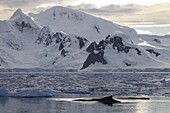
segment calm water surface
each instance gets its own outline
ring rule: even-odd
[[[83,103],[81,102],[75,102],[70,100],[72,99],[64,98],[0,98],[0,113],[170,113],[170,106],[169,108],[170,102],[170,98],[164,97],[152,97],[151,100],[142,100],[138,101],[132,100],[124,100],[124,102],[117,104],[112,105],[114,106],[108,106],[100,103],[90,102]]]
[[[34,73],[29,74],[27,73],[18,74],[10,73],[0,73],[0,85],[7,88],[12,91],[23,89],[38,89],[49,88],[61,91],[62,92],[67,91],[71,89],[75,89],[92,92],[88,95],[78,95],[76,94],[69,96],[62,93],[56,98],[8,98],[0,97],[0,113],[170,113],[170,73],[95,73],[60,73],[48,74],[38,73],[40,74]],[[75,102],[71,100],[80,97],[101,97],[105,95],[113,95],[114,97],[119,96],[131,96],[138,95],[136,96],[145,95],[152,97],[150,100],[121,100],[124,102],[117,104],[112,105],[114,106],[108,106],[100,103],[88,102],[83,103],[81,102]]]

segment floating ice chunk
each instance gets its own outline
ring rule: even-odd
[[[31,98],[36,97],[52,97],[56,95],[57,95],[57,91],[50,89],[46,89],[42,90],[38,89],[27,89],[25,90],[17,90],[16,93],[12,93],[11,96],[14,97],[33,97]]]
[[[41,91],[44,93],[51,94],[54,96],[57,96],[58,93],[61,93],[61,91],[54,90],[47,88],[49,89],[45,89]]]
[[[166,88],[167,89],[162,88],[164,89],[157,89],[157,91],[155,93],[156,96],[170,96],[170,89]]]
[[[68,93],[77,94],[90,94],[90,91],[83,90],[75,89],[69,89],[65,91],[64,92],[64,93]]]
[[[0,87],[0,97],[4,96],[8,96],[9,94],[8,88],[7,90],[5,87]]]

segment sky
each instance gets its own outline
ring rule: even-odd
[[[128,26],[132,27],[136,29],[138,33],[149,34],[163,35],[170,34],[170,0],[0,0],[0,19],[2,20],[10,18],[10,17],[16,9],[20,8],[26,13],[32,12],[36,13],[44,10],[51,7],[56,6],[63,6],[71,8],[85,12],[89,14],[103,18],[119,24]]]

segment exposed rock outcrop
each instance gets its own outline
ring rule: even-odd
[[[162,54],[159,54],[161,53],[156,52],[152,49],[146,49],[146,51],[147,51],[151,54],[153,54],[157,57]]]
[[[124,39],[122,37],[118,36],[112,36],[108,35],[105,40],[101,40],[98,44],[96,42],[92,42],[88,47],[86,50],[89,54],[89,55],[85,61],[82,68],[81,69],[81,70],[87,68],[89,65],[94,64],[97,62],[99,63],[106,64],[107,64],[107,59],[105,59],[105,48],[109,46],[113,48],[109,48],[112,49],[115,51],[115,50],[119,53],[125,53],[125,54],[129,53],[130,50],[135,51],[136,51],[136,54],[140,56],[142,55],[142,52],[136,47],[132,45],[134,44],[124,44]],[[127,62],[124,62],[126,66],[130,66],[136,64],[130,61]]]

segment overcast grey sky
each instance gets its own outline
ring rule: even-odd
[[[143,28],[147,27],[142,25],[160,25],[155,27],[162,27],[162,26],[167,28],[167,25],[170,29],[170,0],[0,0],[0,19],[8,19],[17,8],[21,8],[23,11],[27,13],[32,12],[38,12],[46,9],[50,7],[58,5],[63,6],[69,7],[75,9],[83,11],[87,13],[107,19],[120,24],[127,25],[139,28]],[[152,27],[154,26],[149,26]],[[165,33],[166,34],[167,30]]]

